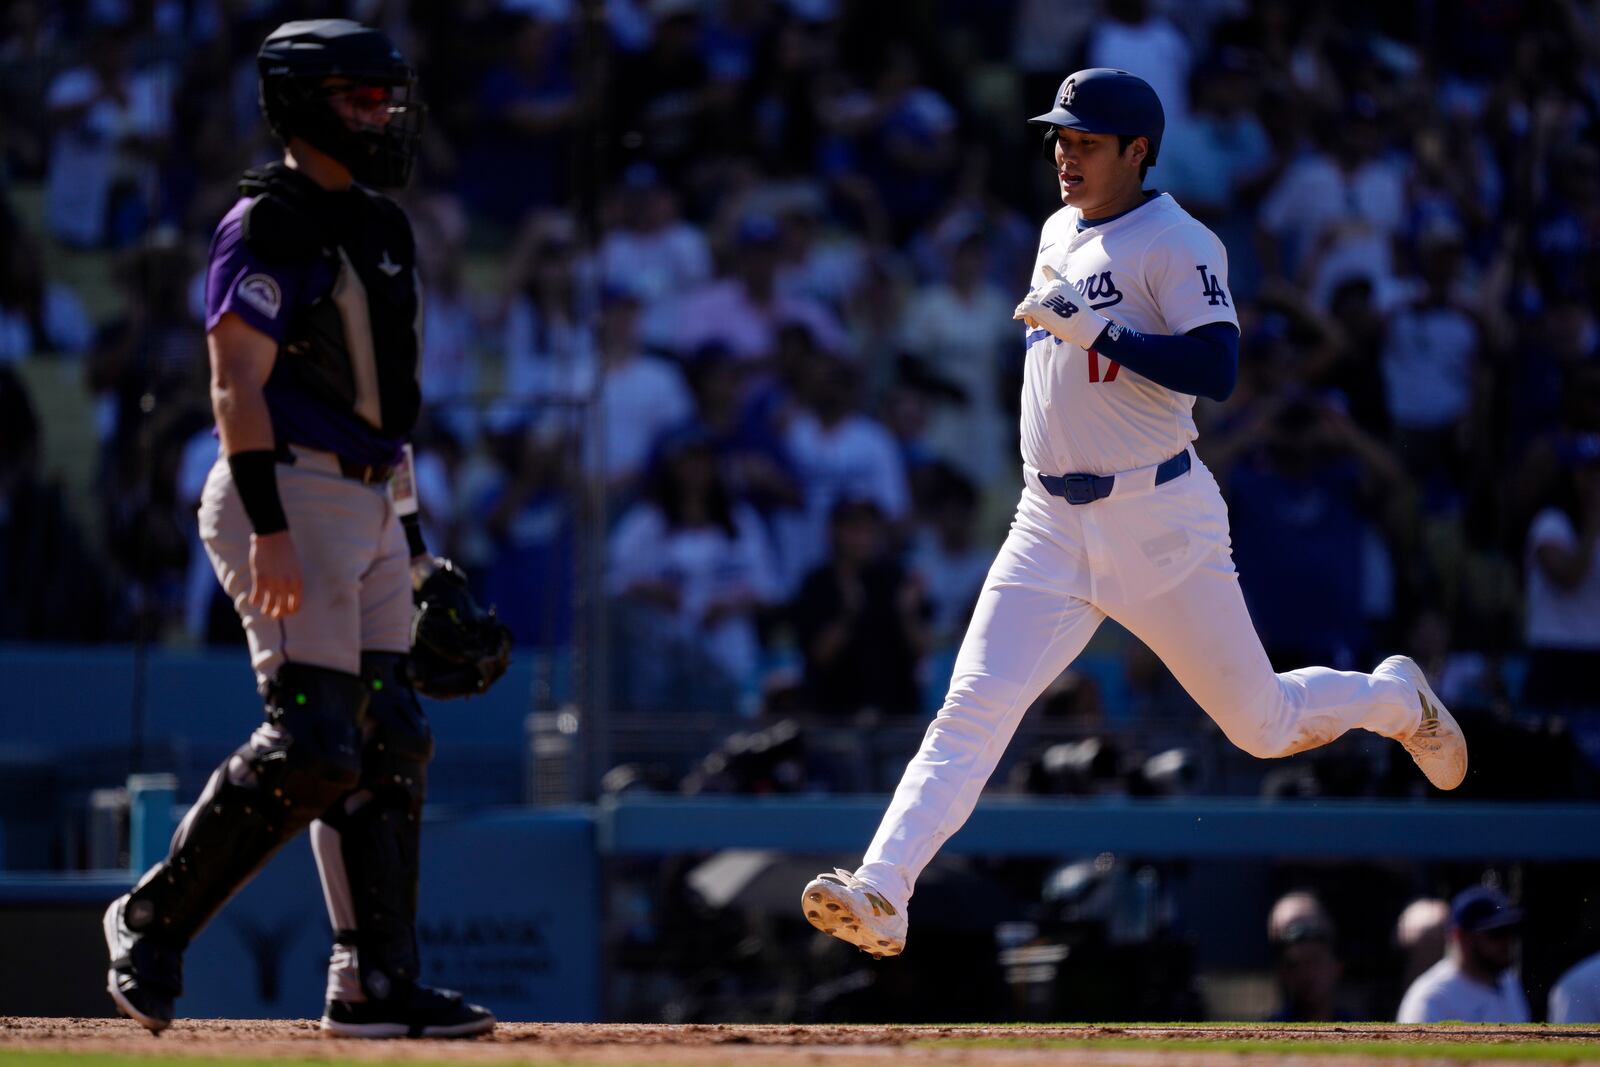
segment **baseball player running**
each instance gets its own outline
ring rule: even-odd
[[[285,161],[247,172],[213,239],[207,277],[207,317],[213,405],[222,448],[203,492],[198,522],[209,558],[242,619],[267,720],[215,771],[174,836],[168,856],[107,909],[102,923],[111,959],[107,989],[119,1010],[157,1034],[171,1024],[182,985],[182,956],[190,941],[264,862],[308,825],[334,938],[322,1028],[343,1037],[462,1036],[488,1032],[496,1020],[487,1010],[421,984],[415,930],[420,819],[433,740],[415,690],[444,697],[480,691],[505,670],[510,635],[471,603],[455,568],[428,555],[414,519],[396,516],[415,495],[388,485],[420,408],[417,362],[420,293],[410,224],[397,204],[367,187],[405,185],[415,157],[422,119],[411,69],[384,34],[345,19],[286,23],[268,36],[259,54],[262,108],[285,147]]]
[[[990,570],[954,666],[949,695],[905,772],[859,869],[822,874],[805,887],[801,905],[811,924],[880,958],[904,950],[908,903],[919,875],[945,840],[962,827],[1026,708],[1079,654],[1103,618],[1112,617],[1149,646],[1234,744],[1258,758],[1282,757],[1329,743],[1354,727],[1399,740],[1436,788],[1455,789],[1468,769],[1464,735],[1411,658],[1391,656],[1368,675],[1313,667],[1275,674],[1249,619],[1232,560],[1225,504],[1214,479],[1193,451],[1195,396],[1226,399],[1235,384],[1239,336],[1222,243],[1167,195],[1142,189],[1144,173],[1157,160],[1165,121],[1160,101],[1146,81],[1124,71],[1097,68],[1077,72],[1062,82],[1053,109],[1029,121],[1045,126],[1064,206],[1043,227],[1030,290],[1013,316],[1025,324],[1027,351],[1020,423],[1025,487],[1009,534]]]

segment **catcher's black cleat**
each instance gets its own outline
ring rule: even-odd
[[[478,1036],[492,1031],[496,1021],[492,1013],[478,1005],[466,1003],[459,993],[412,983],[398,989],[389,998],[359,1002],[329,1000],[321,1024],[322,1030],[333,1036],[361,1038],[457,1038]]]
[[[125,895],[112,902],[103,916],[103,928],[110,959],[107,990],[120,1012],[157,1035],[171,1025],[174,1015],[174,1002],[182,991],[182,949],[149,935],[136,933],[127,926],[123,915],[130,898]]]

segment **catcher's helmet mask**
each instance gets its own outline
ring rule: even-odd
[[[1124,137],[1146,137],[1148,145],[1144,166],[1153,166],[1157,159],[1164,130],[1164,111],[1155,90],[1142,79],[1126,71],[1107,68],[1089,68],[1069,75],[1058,89],[1052,110],[1029,119],[1030,123],[1048,127],[1044,140],[1045,152],[1052,157],[1058,131],[1063,128],[1089,133],[1112,134]]]
[[[285,143],[296,136],[348,167],[356,181],[375,187],[400,188],[409,182],[419,145],[426,110],[417,97],[415,72],[384,33],[345,18],[287,22],[267,36],[258,55],[261,110],[274,133]],[[383,107],[386,121],[361,121],[359,111]],[[335,97],[355,96],[354,106],[335,107]],[[362,92],[368,89],[384,89],[381,101]]]

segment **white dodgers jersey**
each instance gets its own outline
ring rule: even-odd
[[[1180,334],[1212,322],[1239,324],[1227,286],[1227,255],[1218,238],[1163,192],[1121,216],[1079,231],[1079,209],[1067,206],[1050,217],[1043,227],[1031,285],[1039,288],[1048,282],[1041,268],[1048,263],[1093,308],[1113,322],[1149,334]],[[1197,436],[1192,411],[1195,397],[1162,387],[1097,353],[1060,340],[1043,329],[1028,331],[1021,419],[1021,451],[1024,462],[1045,474],[1088,473],[1104,475],[1156,464],[1182,450]]]

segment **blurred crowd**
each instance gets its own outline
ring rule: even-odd
[[[917,968],[881,968],[814,932],[794,915],[783,889],[813,858],[730,850],[622,874],[618,898],[628,919],[614,933],[617,960],[610,1011],[621,1021],[866,1023],[964,1020],[1018,1023],[1217,1020],[1331,1024],[1365,1022],[1503,1024],[1600,1022],[1600,957],[1592,863],[1525,863],[1486,868],[1469,862],[1420,864],[1280,860],[1266,865],[1226,858],[1153,859],[1125,851],[1049,858],[939,857],[928,869],[917,890]],[[716,929],[741,931],[739,939],[713,937]]]
[[[206,389],[200,274],[210,232],[235,197],[238,173],[276,153],[256,110],[254,50],[279,21],[342,13],[385,27],[417,66],[430,113],[419,180],[405,194],[427,286],[419,473],[431,545],[456,558],[529,648],[558,652],[605,637],[613,651],[608,697],[619,709],[911,716],[938,706],[955,646],[1020,487],[1015,425],[1024,348],[1009,311],[1025,289],[1038,226],[1058,205],[1051,171],[1029,126],[1068,71],[1121,66],[1150,80],[1167,108],[1167,139],[1146,185],[1169,192],[1224,240],[1243,331],[1240,387],[1227,403],[1199,402],[1200,452],[1225,488],[1245,596],[1274,663],[1365,669],[1396,649],[1418,657],[1446,701],[1600,760],[1600,235],[1600,7],[1590,0],[1414,2],[1250,0],[1010,0],[882,5],[868,0],[472,0],[449,5],[378,0],[11,0],[0,31],[0,640],[235,640],[195,533],[194,506],[215,452]],[[1205,723],[1161,667],[1130,646],[1105,670],[1075,673],[1047,695],[1094,726],[1147,718]],[[97,440],[89,515],[46,474],[41,404],[23,371],[44,361],[75,363]],[[118,292],[87,304],[73,272],[98,261]]]
[[[1464,888],[1449,898],[1418,897],[1407,903],[1384,935],[1387,943],[1379,949],[1342,935],[1328,908],[1316,893],[1300,888],[1276,900],[1266,920],[1268,941],[1274,960],[1278,1002],[1274,1022],[1336,1022],[1378,1018],[1413,1024],[1447,1022],[1525,1024],[1537,1017],[1552,1023],[1600,1023],[1600,954],[1582,955],[1593,940],[1586,899],[1577,913],[1533,916],[1514,903],[1492,878]],[[1532,956],[1542,1003],[1533,1011],[1524,954],[1525,933],[1555,942],[1538,945]],[[1558,907],[1564,911],[1573,901],[1561,900]],[[1348,969],[1345,957],[1356,957]]]

